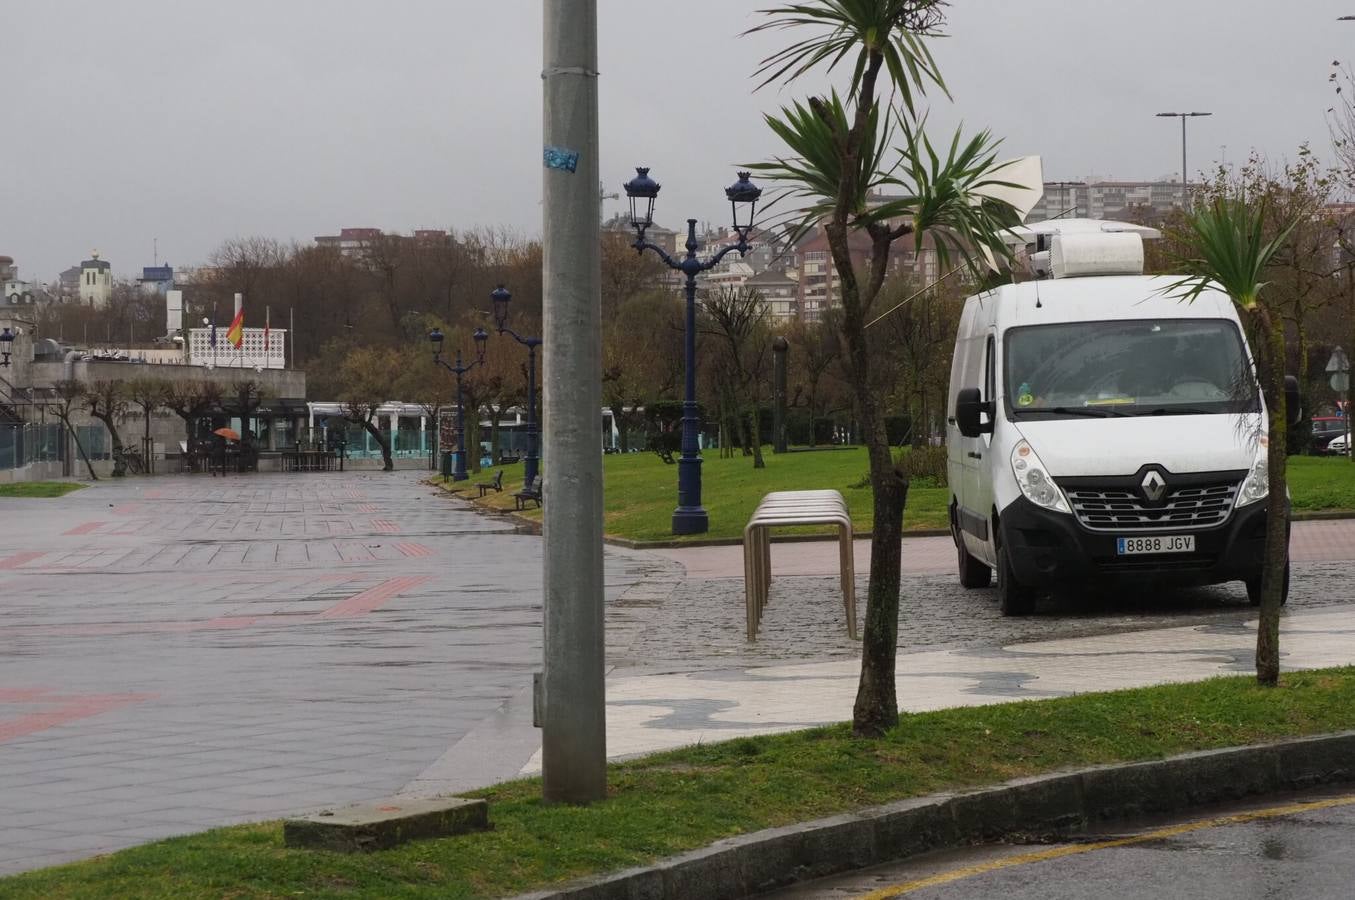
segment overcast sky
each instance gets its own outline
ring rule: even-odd
[[[98,248],[119,275],[138,275],[158,237],[160,261],[198,264],[224,239],[248,234],[303,241],[350,225],[397,230],[501,224],[533,236],[541,230],[541,9],[536,0],[285,0],[99,0],[7,0],[0,22],[0,253],[15,257],[23,276],[46,281]],[[1136,180],[1179,172],[1179,124],[1152,116],[1167,109],[1212,111],[1190,125],[1191,172],[1218,160],[1241,161],[1252,148],[1279,158],[1307,140],[1325,157],[1330,150],[1324,114],[1334,99],[1326,79],[1333,59],[1355,58],[1355,23],[1336,23],[1338,14],[1355,14],[1355,0],[954,0],[945,38],[934,45],[954,103],[935,97],[931,128],[992,127],[1011,155],[1040,154],[1050,181],[1094,174]],[[689,216],[719,221],[728,216],[721,189],[733,180],[733,165],[779,151],[760,114],[827,83],[809,78],[791,93],[752,92],[755,63],[785,37],[739,38],[766,3],[758,0],[600,0],[602,169],[612,190],[643,162],[664,185],[657,218],[672,227]]]

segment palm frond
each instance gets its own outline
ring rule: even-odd
[[[1267,198],[1253,201],[1240,194],[1221,197],[1186,214],[1184,234],[1189,251],[1174,261],[1183,276],[1162,290],[1186,302],[1192,302],[1208,290],[1221,288],[1241,309],[1252,310],[1266,284],[1265,272],[1285,246],[1298,220],[1284,223],[1275,237],[1266,240],[1271,209]]]
[[[853,66],[850,98],[855,96],[867,68],[877,56],[905,107],[912,113],[916,101],[932,85],[949,95],[925,38],[938,36],[946,0],[820,0],[814,3],[791,3],[759,11],[771,19],[744,32],[751,35],[762,31],[813,28],[817,34],[793,43],[761,61],[754,77],[760,80],[757,90],[775,82],[790,82],[823,64],[830,71],[849,58]]]
[[[991,259],[1010,260],[1013,252],[1004,235],[1021,222],[1021,215],[1009,202],[990,196],[995,189],[1020,187],[997,176],[1006,163],[996,160],[1000,143],[985,129],[965,141],[961,128],[956,131],[943,158],[919,123],[917,128],[901,123],[904,144],[897,176],[890,174],[884,181],[900,195],[872,210],[874,220],[890,222],[899,233],[910,233],[918,250],[929,235],[933,239],[940,266],[947,267],[955,256],[975,275],[981,275]]]
[[[789,153],[767,162],[745,164],[747,168],[779,187],[764,210],[769,211],[779,204],[795,207],[786,214],[785,232],[794,241],[820,221],[832,215],[840,200],[845,142],[852,125],[849,112],[841,97],[835,92],[827,98],[814,98],[782,108],[780,115],[765,115],[768,126],[785,144]],[[868,115],[861,143],[862,148],[848,182],[855,187],[847,201],[849,219],[862,222],[870,216],[869,197],[885,184],[893,168],[884,161],[895,132],[893,115],[877,106]]]

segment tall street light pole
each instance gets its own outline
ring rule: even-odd
[[[701,246],[696,237],[696,219],[689,219],[685,258],[675,259],[662,248],[645,240],[645,230],[653,224],[653,212],[660,185],[648,176],[649,168],[638,167],[636,176],[624,185],[631,209],[631,223],[637,234],[633,247],[640,253],[647,249],[656,253],[667,266],[685,274],[686,314],[685,341],[685,392],[683,414],[682,453],[678,466],[678,506],[672,517],[672,534],[679,535],[706,533],[709,527],[708,514],[701,502],[701,460],[699,444],[699,420],[696,396],[696,276],[715,267],[730,252],[736,251],[744,256],[751,248],[748,239],[761,190],[749,180],[749,173],[741,171],[735,184],[725,190],[732,207],[733,227],[738,236],[737,243],[725,247],[703,263],[696,255]]]
[[[1186,210],[1188,206],[1188,193],[1187,144],[1186,119],[1196,117],[1212,116],[1212,112],[1162,112],[1155,115],[1159,117],[1176,117],[1181,119],[1182,151],[1182,167],[1181,171],[1182,185],[1182,210]]]
[[[601,257],[601,233],[598,213],[599,145],[597,0],[544,0],[543,45],[543,301],[545,448],[552,461],[551,489],[543,499],[544,672],[533,705],[542,728],[543,799],[548,802],[588,803],[606,798],[605,660],[602,518]]]
[[[463,365],[460,348],[457,352],[455,365],[451,365],[441,358],[444,334],[436,328],[427,336],[432,346],[434,362],[454,374],[456,378],[456,398],[458,422],[458,447],[454,454],[454,467],[452,477],[454,481],[463,481],[469,479],[466,467],[467,456],[465,434],[465,414],[462,387],[462,376],[484,362],[486,341],[488,336],[483,328],[477,328],[473,334],[477,357],[468,365]]]
[[[524,489],[530,489],[535,486],[539,470],[538,441],[538,428],[536,416],[536,350],[544,343],[540,337],[524,337],[507,327],[508,313],[512,294],[503,285],[499,285],[491,294],[496,329],[499,335],[507,334],[519,343],[527,347],[529,356],[527,395],[527,445],[524,463]]]

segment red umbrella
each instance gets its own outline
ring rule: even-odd
[[[213,433],[222,437],[228,440],[239,441],[240,439],[240,434],[236,431],[227,427],[223,427],[215,430]]]

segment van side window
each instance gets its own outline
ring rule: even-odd
[[[995,337],[990,335],[987,340],[985,358],[985,391],[984,398],[985,402],[992,402],[996,400],[995,344]]]

